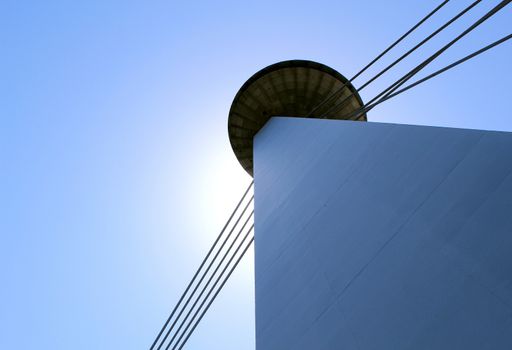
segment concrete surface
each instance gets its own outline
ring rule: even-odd
[[[512,349],[512,133],[344,121],[294,118],[272,118],[254,138],[255,193],[256,350],[318,349]]]

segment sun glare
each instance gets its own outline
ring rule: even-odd
[[[212,157],[206,165],[208,170],[199,175],[198,183],[199,185],[199,191],[196,195],[198,200],[200,213],[204,226],[205,231],[219,231],[226,221],[240,199],[252,179],[241,167],[236,160],[233,154],[223,154],[219,152],[217,157]],[[211,233],[207,233],[209,238]]]

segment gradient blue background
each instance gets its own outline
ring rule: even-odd
[[[160,1],[2,1],[0,5],[0,94],[1,98],[0,159],[0,349],[147,349],[250,179],[233,156],[227,136],[227,115],[233,96],[246,79],[264,66],[286,59],[311,59],[328,65],[350,77],[441,1],[265,1],[251,2],[229,1],[192,2]],[[512,131],[512,120],[509,112],[512,46],[510,42],[371,111],[369,120],[376,121]],[[190,341],[187,349],[254,349],[254,313],[253,254],[247,256]],[[367,101],[435,49],[440,47],[498,2],[482,1],[469,15],[361,93]],[[425,71],[430,72],[510,32],[512,17],[510,6],[447,52]],[[370,72],[354,82],[356,87],[470,2],[453,1]]]

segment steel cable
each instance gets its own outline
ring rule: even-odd
[[[503,43],[511,39],[512,39],[512,33],[506,36],[466,56],[440,69],[417,81],[408,85],[405,87],[397,91],[374,103],[367,108],[371,108],[370,109],[381,103],[386,101],[416,86],[432,78],[473,58]]]
[[[182,321],[180,325],[172,337],[165,349],[167,350],[171,345],[176,338],[179,333],[199,301],[202,297],[205,292],[208,288],[210,283],[213,279],[227,257],[230,254],[231,250],[242,233],[245,227],[253,215],[254,211],[251,211],[238,233],[231,243],[231,244],[221,259],[221,260],[217,265],[214,271],[211,275],[191,307]],[[216,286],[214,285],[212,289]]]
[[[200,316],[196,321],[184,340],[178,348],[174,347],[172,350],[181,350],[188,340],[203,317],[208,310],[211,305],[228,280],[240,261],[243,257],[254,240],[254,237],[252,237],[236,261],[216,292],[203,311]],[[214,289],[227,269],[247,238],[249,234],[254,227],[254,223],[249,229],[237,248],[230,260],[221,273],[221,274],[214,284],[214,286],[203,301],[191,320],[185,329],[184,333],[179,338],[177,343],[178,345],[180,341],[186,333],[195,318],[196,317],[211,293]]]
[[[362,90],[373,82],[393,67],[411,54],[433,38],[444,30],[469,11],[479,3],[482,1],[480,0],[476,0],[465,8],[452,18],[425,38],[419,43],[413,47],[404,54],[397,59],[386,67],[373,77],[367,81],[357,90],[358,92]],[[321,117],[326,117],[330,113],[334,113],[338,112],[349,99],[353,96],[352,90],[348,95],[335,105],[328,109],[326,112],[322,113]]]
[[[165,335],[157,349],[160,350],[181,316],[183,313],[206,276],[225,245],[231,236],[239,222],[253,200],[254,196],[252,196],[245,206],[242,212],[238,218],[223,242],[215,255],[209,264],[199,281],[196,285],[176,318],[170,327],[167,331]]]
[[[173,309],[170,315],[167,319],[151,346],[149,350],[153,350],[165,330],[189,291],[196,279],[202,269],[215,248],[223,234],[244,200],[252,187],[253,187],[254,181],[251,181],[245,192],[228,219],[226,223],[219,234],[209,250],[207,254],[196,271],[193,277],[187,286],[185,290],[181,296],[178,302]],[[163,342],[157,347],[160,349]],[[216,260],[214,258],[212,261]],[[199,281],[198,285],[201,283]]]
[[[338,89],[332,93],[312,109],[307,115],[307,117],[311,117],[313,113],[326,103],[336,95],[342,91],[346,86],[358,77],[363,73],[393,48],[403,40],[434,14],[449,2],[449,0],[445,0],[433,10],[418,22],[399,38],[387,48],[377,56],[369,63],[350,79],[346,82]]]
[[[512,0],[503,0],[494,7],[451,41],[410,71],[395,82],[372,99],[362,107],[349,115],[348,118],[353,119],[357,119],[360,115],[369,111],[398,89],[401,86],[415,75],[457,42],[487,20],[497,13],[512,1]],[[373,102],[378,101],[378,104]]]

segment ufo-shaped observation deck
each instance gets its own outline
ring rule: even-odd
[[[245,82],[236,95],[230,108],[228,120],[228,131],[231,145],[237,158],[244,169],[252,176],[253,172],[253,138],[271,117],[279,116],[320,118],[335,105],[345,100],[341,105],[323,118],[330,119],[348,119],[352,112],[364,105],[357,91],[345,77],[333,69],[317,62],[302,60],[291,60],[277,63],[269,66],[256,73]],[[343,87],[342,91],[338,93],[326,103],[312,113],[310,112],[325,100],[330,95]],[[366,121],[366,114],[357,117],[358,121]]]

